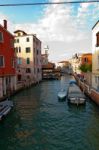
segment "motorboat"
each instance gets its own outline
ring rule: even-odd
[[[73,79],[69,81],[69,84],[77,84],[76,80],[73,80]]]
[[[84,94],[81,90],[77,85],[78,84],[72,83],[71,85],[70,83],[67,91],[67,99],[69,103],[78,105],[81,104],[85,104],[86,100],[86,98]]]
[[[61,89],[58,94],[58,98],[59,100],[63,100],[67,98],[66,97],[67,93],[65,89]]]
[[[12,108],[13,106],[13,102],[12,101],[7,99],[8,100],[5,100],[1,102],[0,103],[0,120],[2,120],[2,118],[8,114]]]

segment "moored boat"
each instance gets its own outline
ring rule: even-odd
[[[0,102],[0,120],[2,120],[2,118],[8,114],[13,106],[13,102],[7,99],[7,100]]]
[[[85,104],[86,100],[86,98],[84,94],[80,89],[75,83],[71,83],[73,84],[69,84],[67,95],[67,98],[69,103],[78,105],[81,104]]]
[[[67,93],[65,89],[61,89],[58,94],[58,99],[61,100],[65,100],[66,98]]]

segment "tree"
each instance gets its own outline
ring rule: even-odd
[[[84,64],[80,65],[79,69],[83,72],[92,72],[92,64]]]

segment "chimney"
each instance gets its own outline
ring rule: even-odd
[[[7,31],[7,20],[4,20],[4,27]]]

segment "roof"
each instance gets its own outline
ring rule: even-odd
[[[22,32],[24,34],[19,36],[21,37],[28,36],[32,36],[36,38],[39,42],[41,42],[40,39],[37,38],[35,34],[28,34],[25,32],[21,30],[17,30],[13,32],[15,33]],[[14,35],[16,36],[13,37],[20,37],[18,36]]]
[[[60,63],[69,63],[69,61],[59,61],[61,62],[57,62]]]
[[[84,56],[88,55],[92,55],[92,53],[85,53],[81,55],[83,56],[86,55]]]
[[[25,35],[27,35],[27,33],[22,30],[17,30],[13,32],[16,33],[21,32]]]
[[[48,62],[50,63],[47,64],[42,66],[43,69],[53,69],[55,66],[55,64],[53,63]]]
[[[92,30],[96,27],[95,26],[99,23],[99,19],[94,26],[93,25]]]

